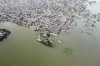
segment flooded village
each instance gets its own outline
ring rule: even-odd
[[[96,35],[95,37],[94,31],[97,30],[98,30],[98,26],[100,22],[100,12],[96,13],[92,13],[90,9],[88,8],[91,7],[93,5],[97,6],[98,1],[84,0],[0,0],[0,37],[0,41],[1,45],[4,44],[21,44],[21,45],[24,44],[24,45],[29,47],[31,45],[37,46],[37,44],[41,47],[40,45],[42,44],[42,46],[46,47],[44,52],[43,49],[40,49],[44,54],[46,50],[50,50],[48,51],[48,55],[51,50],[48,49],[53,49],[57,48],[58,45],[61,45],[61,48],[58,48],[59,51],[66,55],[73,55],[74,51],[75,48],[70,47],[71,44],[70,43],[73,42],[77,40],[76,44],[72,46],[76,47],[78,41],[82,38],[82,40],[83,42],[79,42],[82,44],[94,43],[96,41],[93,40],[96,40]],[[60,61],[60,60],[58,61],[56,60],[58,57],[62,57],[59,59],[63,59],[64,57],[65,56],[60,56],[58,55],[56,59],[55,59],[57,64],[51,61],[50,57],[49,60],[52,64],[49,64],[49,62],[45,65],[45,61],[43,62],[44,64],[41,64],[44,66],[51,66],[49,65],[55,66],[65,66],[67,65],[65,61],[63,60],[64,62],[61,62],[62,65],[58,65]],[[25,65],[22,63],[22,65],[20,65],[20,63],[19,61],[19,65],[16,64],[18,63],[15,63],[15,65],[11,64],[9,65],[8,63],[8,66],[23,66],[27,66],[27,65],[28,64],[32,64],[28,66],[32,66],[34,65],[39,66],[41,65],[38,65],[38,62],[37,60],[35,65],[35,60],[34,59],[34,64],[30,63],[31,61],[28,63],[27,64]],[[82,65],[80,64],[81,62],[79,63],[72,59],[71,57],[72,62],[71,62],[66,59],[67,61],[69,66],[74,66],[75,62],[76,62],[76,64],[75,66],[82,66],[84,65],[85,61],[84,61]],[[89,39],[85,38],[84,40],[85,40],[84,42],[83,39],[84,35],[81,38],[81,34],[84,34],[88,37],[95,38],[95,39],[92,39],[93,42],[88,42],[88,41]],[[91,62],[91,64],[87,63],[85,66],[93,66]],[[87,51],[84,49],[81,50],[85,52],[88,54],[88,51],[91,52],[90,50]],[[87,45],[84,45],[84,47],[87,49],[88,49]],[[95,61],[93,64],[96,66],[100,65],[98,62],[98,65],[95,65]],[[6,66],[4,63],[2,66]],[[66,42],[69,41],[71,42],[69,43],[68,43]],[[7,25],[7,24],[11,24],[12,25]],[[9,42],[7,43],[6,42],[7,40]],[[13,43],[9,43],[10,42],[15,42]],[[15,25],[16,27],[12,26]],[[26,38],[23,37],[27,36]],[[70,44],[67,46],[65,45]],[[63,49],[61,52],[62,47]],[[37,53],[36,52],[34,49],[35,53]],[[41,62],[39,62],[40,64],[42,63]],[[17,40],[14,39],[18,38],[17,39]],[[86,41],[88,43],[85,43]],[[83,44],[82,46],[80,47],[83,47]],[[57,52],[58,54],[60,53],[58,52]],[[32,54],[33,56],[34,54],[34,53]],[[98,57],[97,55],[96,59]],[[68,58],[69,60],[70,60],[70,58]],[[52,65],[53,63],[55,65]],[[72,38],[71,36],[72,33]],[[74,38],[75,40],[72,39]],[[71,39],[73,40],[68,40]],[[91,49],[90,46],[89,48]],[[25,52],[24,49],[23,51]],[[80,55],[79,56],[82,58]],[[39,57],[41,58],[40,55]],[[48,59],[46,59],[47,60],[48,62]],[[73,44],[75,43],[71,43]],[[36,45],[34,45],[35,43]],[[27,49],[26,51],[28,51]],[[0,52],[2,52],[1,50]],[[40,51],[39,53],[41,53]],[[33,57],[32,55],[31,57]],[[64,65],[62,64],[64,63]],[[78,34],[75,34],[76,33]],[[24,35],[25,33],[25,36]],[[15,36],[16,35],[18,36]],[[67,37],[68,36],[70,37]],[[18,40],[20,41],[17,41]],[[4,42],[6,43],[3,43]],[[17,43],[18,42],[20,43]],[[27,43],[28,42],[30,43]],[[9,51],[10,53],[10,50]],[[54,54],[54,51],[53,52]],[[86,59],[86,56],[85,57]],[[79,62],[79,59],[78,60]]]

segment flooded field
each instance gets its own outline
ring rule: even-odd
[[[45,9],[43,14],[42,12],[42,16],[47,15],[45,16],[47,17],[42,17],[41,17],[39,12],[38,16],[40,17],[37,18],[37,17],[33,16],[34,19],[31,19],[35,22],[32,22],[32,23],[36,22],[37,23],[32,26],[30,22],[28,20],[24,20],[26,21],[22,23],[19,21],[19,22],[15,19],[16,20],[12,19],[13,20],[9,19],[12,18],[17,15],[16,14],[14,15],[12,14],[11,13],[9,18],[9,16],[7,16],[8,20],[6,21],[2,21],[5,16],[4,14],[3,17],[0,17],[0,28],[4,29],[8,29],[12,32],[11,33],[7,38],[0,42],[0,66],[100,66],[100,28],[100,20],[99,22],[100,17],[98,16],[99,19],[96,22],[95,19],[93,19],[95,16],[92,18],[86,16],[87,21],[83,21],[85,20],[83,19],[78,20],[75,16],[75,20],[77,21],[77,26],[72,27],[74,22],[74,21],[73,17],[69,18],[69,20],[71,20],[71,18],[73,22],[72,23],[70,26],[67,26],[69,30],[67,33],[66,31],[61,33],[62,34],[57,34],[60,36],[51,36],[53,45],[54,46],[53,48],[46,46],[36,40],[40,37],[39,35],[41,34],[37,31],[35,31],[36,27],[41,25],[42,23],[42,28],[40,26],[40,30],[46,31],[45,28],[49,29],[55,32],[56,29],[59,28],[58,30],[60,29],[58,25],[54,28],[50,28],[54,26],[52,25],[58,24],[59,24],[63,31],[65,30],[64,27],[66,24],[64,26],[61,24],[63,23],[65,18],[67,18],[62,15],[62,13],[58,14],[60,13],[53,14],[55,16],[56,14],[56,17],[51,16],[50,16],[51,14],[47,12],[49,12],[47,9],[46,15],[45,12]],[[100,2],[99,0],[97,0],[97,2],[89,0],[89,4],[87,4],[87,9],[91,10],[89,14],[93,13],[94,14],[100,13]],[[74,14],[76,17],[77,16],[76,14],[83,15],[78,17],[84,17],[84,14],[88,15],[87,14],[89,13],[77,13],[78,8],[77,10],[76,8],[76,13],[72,12],[74,11],[72,9],[71,13],[74,13],[69,15],[69,17]],[[51,24],[49,24],[49,18],[50,18],[51,22]],[[59,23],[58,19],[60,19],[62,23]],[[56,21],[57,20],[52,20],[55,19],[57,19],[58,21],[56,24]],[[15,22],[10,22],[9,20],[14,21]],[[18,21],[20,16],[18,16]],[[40,19],[40,21],[36,21],[39,19]],[[41,24],[42,20],[44,20],[43,23],[42,22]],[[14,16],[12,17],[10,16],[12,15]],[[66,21],[65,23],[67,23],[68,22]],[[1,3],[0,6],[2,6]],[[49,16],[48,18],[47,14]],[[68,21],[69,22],[71,22],[72,21]],[[53,22],[55,24],[52,24]],[[73,29],[70,29],[71,27]],[[56,10],[55,7],[54,9]],[[60,3],[59,5],[61,5]],[[36,15],[35,13],[34,15]],[[90,14],[89,16],[91,16]],[[52,19],[52,17],[54,18]],[[4,20],[6,20],[5,18]],[[93,21],[93,25],[92,23]],[[2,13],[1,14],[2,16]],[[35,21],[34,20],[37,20]],[[91,21],[88,21],[89,20]],[[68,23],[69,24],[71,23]],[[30,26],[31,25],[31,28]]]

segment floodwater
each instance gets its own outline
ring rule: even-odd
[[[6,23],[0,23],[0,28],[5,28],[9,29],[12,33],[8,36],[9,37],[1,42],[0,43],[0,66],[100,66],[100,35],[100,23],[97,23],[98,29],[95,29],[95,31],[93,31],[95,38],[86,34],[80,32],[77,28],[72,31],[71,30],[71,34],[68,35],[64,33],[62,38],[56,37],[55,36],[54,41],[55,47],[53,48],[48,47],[41,44],[36,41],[37,39],[38,33],[33,30],[31,30],[35,28],[33,27],[32,29],[22,27],[19,26],[9,22],[4,22]],[[70,48],[74,50],[73,51],[70,55],[66,53],[65,53],[62,51],[66,48]],[[60,40],[64,43],[58,43],[57,40]]]
[[[9,37],[1,42],[0,43],[0,66],[100,66],[100,40],[99,42],[100,36],[99,37],[100,32],[100,28],[99,28],[96,30],[95,30],[94,34],[96,38],[94,39],[90,39],[92,38],[88,36],[77,31],[77,30],[73,33],[69,35],[62,34],[64,35],[62,39],[60,38],[58,38],[59,40],[61,39],[63,43],[61,44],[56,42],[57,38],[57,37],[54,39],[55,41],[56,46],[54,48],[50,48],[41,44],[36,41],[38,35],[36,31],[35,33],[34,30],[27,28],[21,27],[17,25],[13,24],[9,22],[5,22],[0,24],[0,28],[8,28],[12,33],[8,36]],[[72,54],[69,55],[65,53],[63,53],[64,48],[69,48],[73,49],[73,50]]]

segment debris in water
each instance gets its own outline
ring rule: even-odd
[[[59,40],[58,41],[59,43],[63,43]]]

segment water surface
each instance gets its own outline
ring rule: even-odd
[[[41,44],[36,41],[37,39],[38,33],[34,31],[34,27],[31,29],[23,27],[21,27],[15,24],[8,22],[4,22],[6,23],[0,23],[0,28],[5,28],[9,29],[12,33],[8,36],[9,37],[1,42],[0,43],[0,66],[100,66],[100,35],[100,22],[96,23],[98,29],[96,29],[92,32],[94,36],[89,36],[85,33],[81,33],[79,29],[81,27],[79,26],[77,27],[70,32],[72,33],[68,35],[66,34],[62,34],[63,37],[62,38],[56,37],[52,38],[55,40],[53,42],[55,46],[56,47],[52,48],[48,47]],[[66,48],[70,48],[74,50],[73,51],[70,55],[66,53],[65,53],[62,51]],[[92,11],[93,11],[93,13],[99,12],[98,7],[96,7],[97,10],[93,10],[95,9],[95,7],[89,9]],[[64,43],[58,43],[57,40],[60,40]]]

